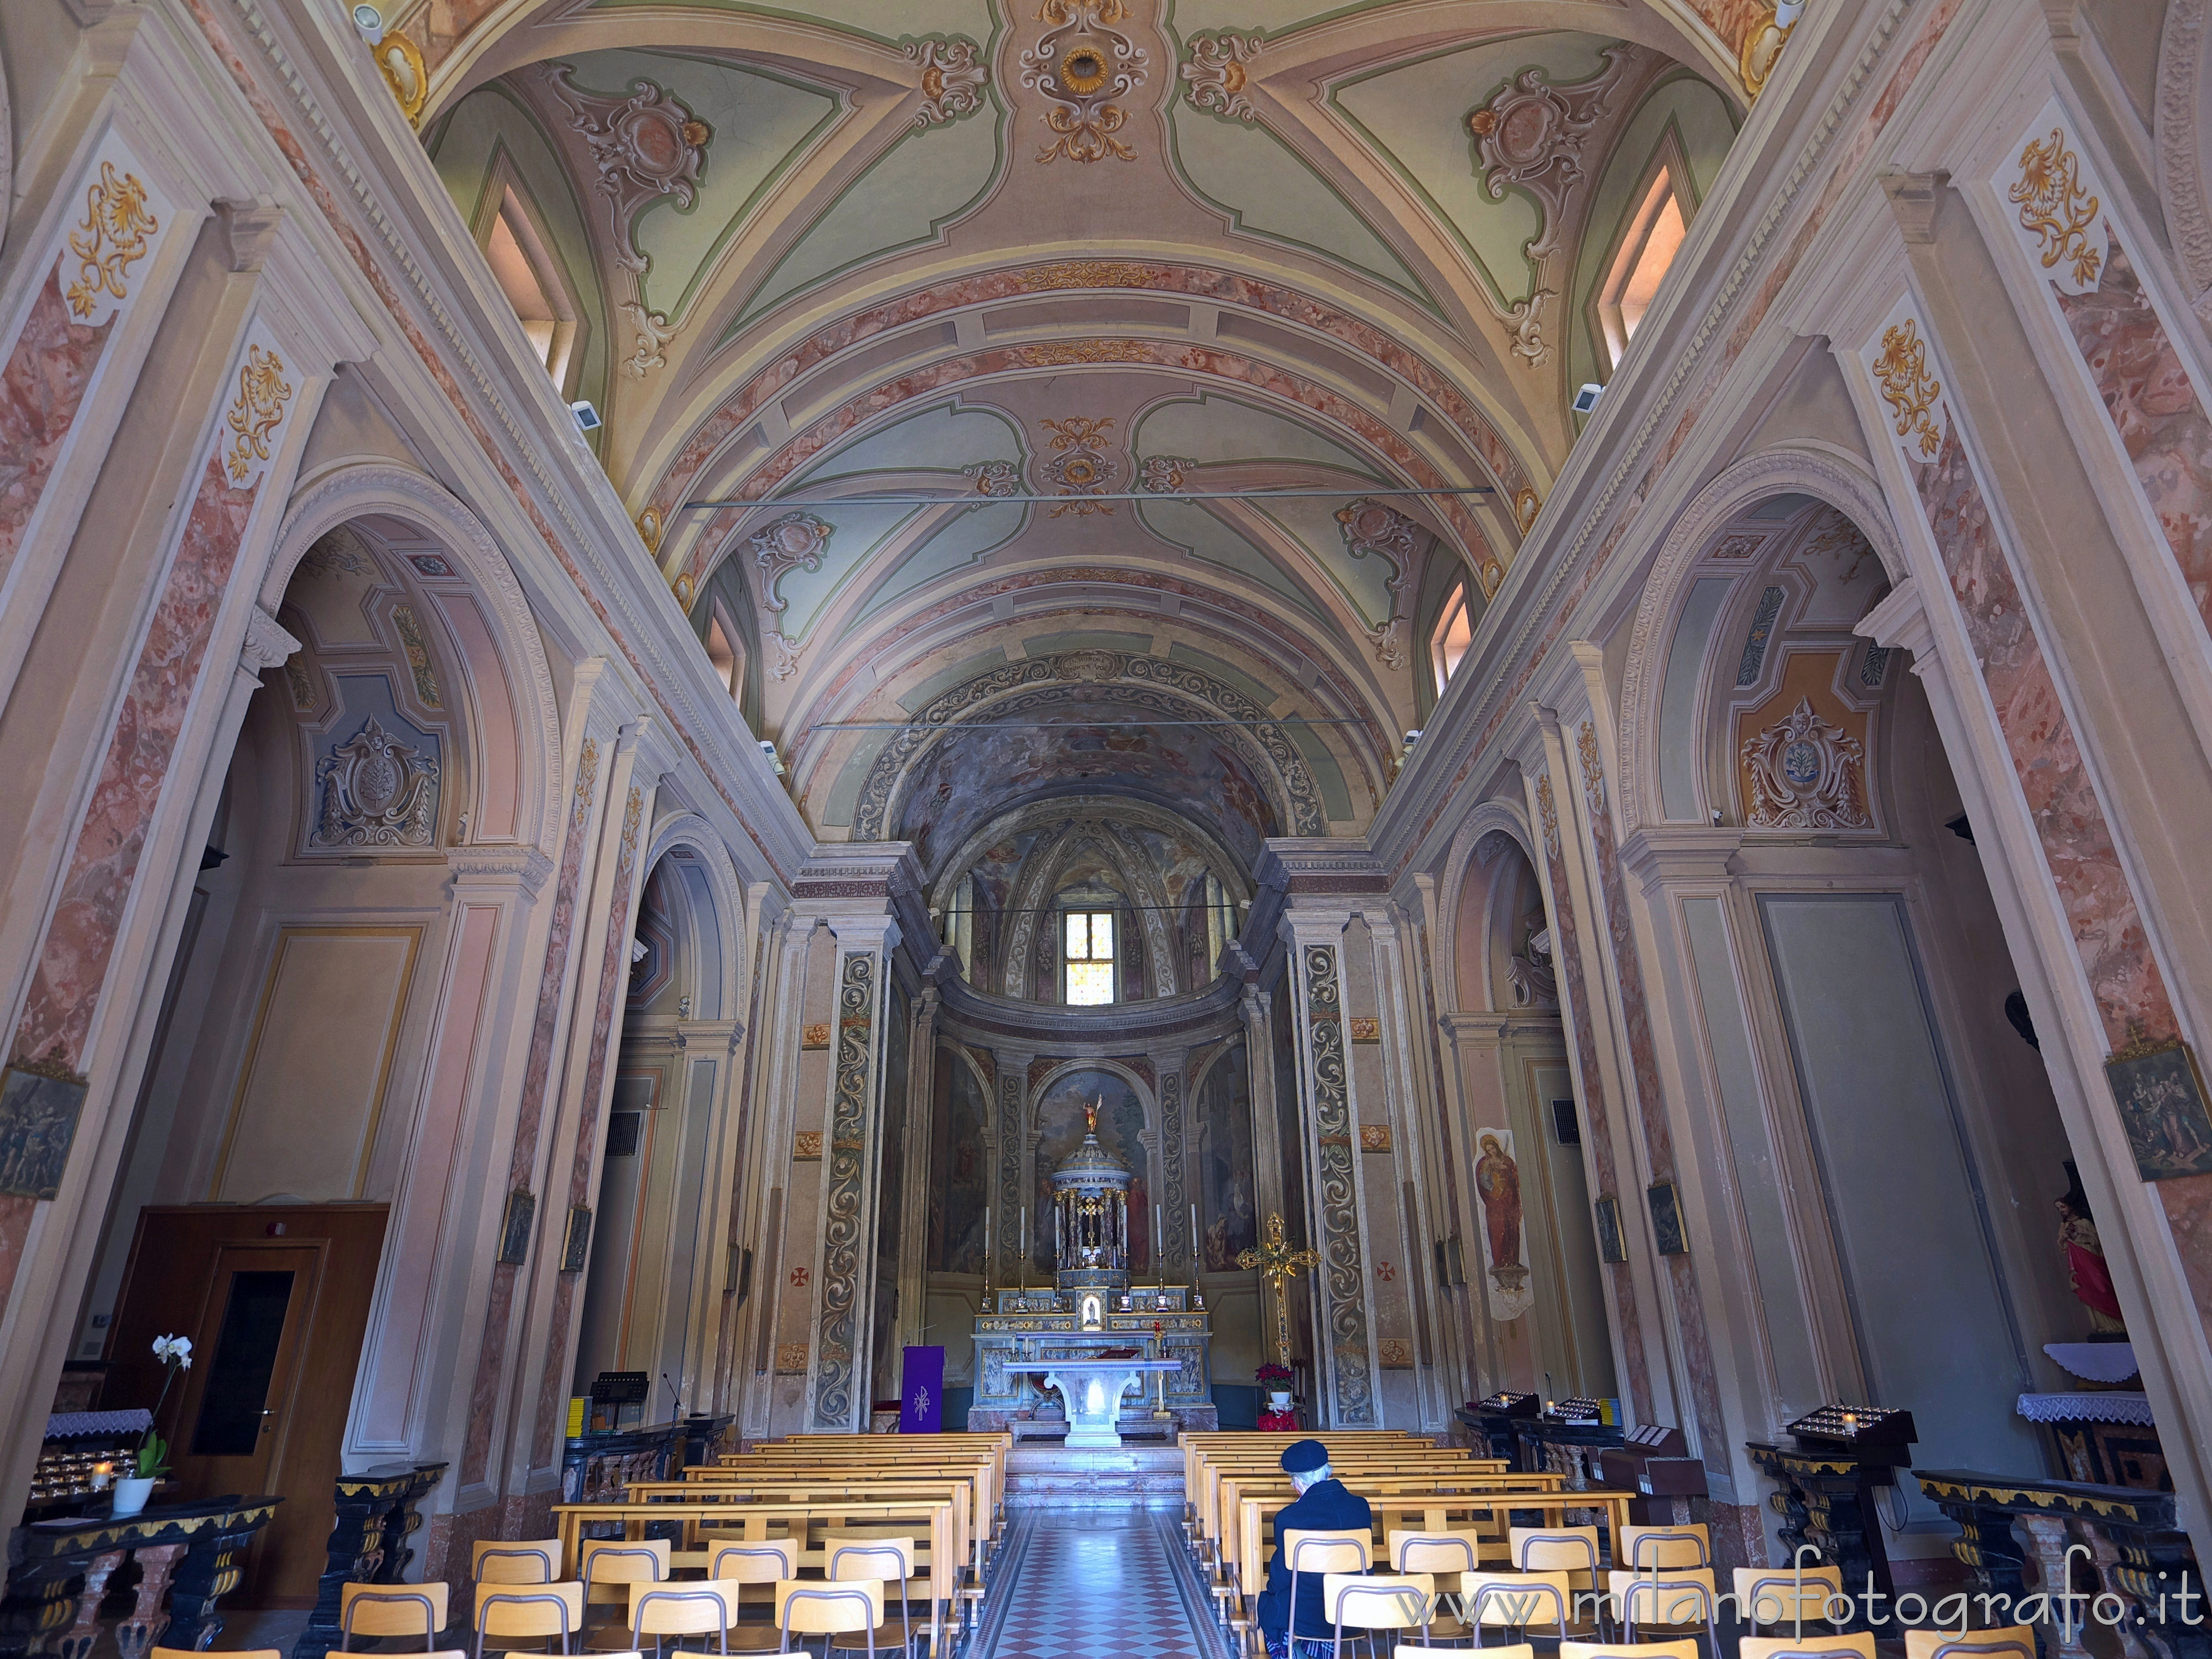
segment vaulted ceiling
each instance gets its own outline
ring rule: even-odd
[[[988,818],[1019,776],[1161,799],[1242,780],[1206,824],[1227,846],[1267,833],[1355,833],[1373,814],[1437,684],[1427,631],[1462,581],[1476,611],[1504,576],[1577,432],[1574,388],[1609,376],[1619,336],[1601,313],[1664,195],[1691,218],[1732,143],[1771,4],[1419,0],[1331,7],[1313,0],[831,0],[803,15],[763,3],[431,0],[393,20],[429,63],[424,143],[470,223],[565,386],[605,419],[592,441],[678,600],[738,636],[745,714],[787,757],[799,805],[823,836],[910,834],[925,795],[946,827]],[[981,711],[1001,738],[934,738],[933,726]]]

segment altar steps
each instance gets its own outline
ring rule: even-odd
[[[1126,1445],[1118,1449],[1077,1449],[1032,1442],[1016,1445],[1008,1454],[1005,1501],[1007,1510],[1158,1510],[1181,1514],[1184,1502],[1184,1453],[1176,1446]]]

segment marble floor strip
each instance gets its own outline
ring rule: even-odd
[[[969,1659],[1226,1659],[1228,1647],[1212,1623],[1207,1601],[1184,1556],[1172,1518],[1144,1511],[1068,1513],[1043,1511],[1021,1517],[1011,1526],[1000,1570],[1008,1577],[978,1634]]]

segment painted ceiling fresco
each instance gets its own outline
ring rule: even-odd
[[[1756,87],[1754,48],[1774,9],[1754,0],[1433,8],[1256,0],[845,0],[812,8],[603,0],[434,0],[398,17],[432,67],[423,138],[461,214],[492,252],[501,219],[528,222],[529,262],[574,314],[573,343],[548,362],[605,420],[592,441],[681,606],[734,562],[755,604],[760,731],[787,757],[795,799],[822,835],[907,835],[940,858],[1014,796],[1103,792],[1206,809],[1206,830],[1245,859],[1268,834],[1357,832],[1395,777],[1401,737],[1433,700],[1425,640],[1461,583],[1477,616],[1503,580],[1578,429],[1573,388],[1612,370],[1600,306],[1662,173],[1686,221],[1711,187]],[[1297,751],[1312,799],[1294,803],[1242,736],[1164,726],[1107,693],[1022,730],[1002,723],[910,748],[897,733],[949,685],[1066,652],[1085,637],[1138,660],[1206,665]]]

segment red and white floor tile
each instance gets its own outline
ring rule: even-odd
[[[1040,1512],[1017,1520],[999,1571],[1006,1577],[966,1659],[1225,1659],[1227,1645],[1211,1620],[1210,1607],[1181,1552],[1181,1538],[1169,1516],[1144,1512]]]

